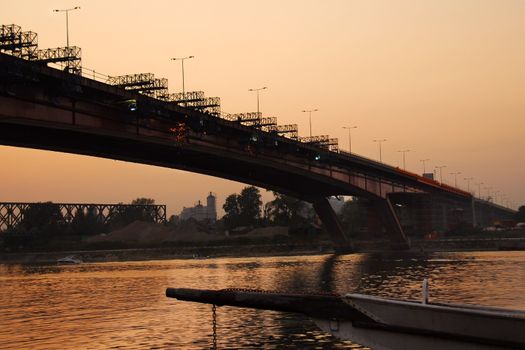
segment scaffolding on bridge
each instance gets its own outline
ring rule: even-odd
[[[53,48],[41,50],[37,50],[37,56],[35,61],[45,64],[52,63],[60,65],[63,69],[71,73],[79,75],[81,74],[82,67],[81,66],[81,48],[76,46],[72,46],[66,47]]]
[[[278,120],[274,117],[262,117],[262,113],[258,112],[250,112],[246,113],[229,114],[224,116],[224,120],[225,119],[232,121],[237,122],[243,125],[253,127],[260,129],[264,127],[269,127],[276,126]]]
[[[338,139],[336,138],[331,138],[327,135],[320,135],[318,136],[300,137],[299,140],[301,142],[306,143],[317,146],[321,148],[327,149],[331,151],[337,152],[338,150]]]
[[[236,122],[243,125],[256,128],[268,133],[280,135],[294,140],[298,140],[298,128],[297,124],[281,125],[277,125],[277,118],[273,117],[263,117],[261,112],[249,112],[245,113],[225,114],[221,116],[224,119],[231,121]]]
[[[217,116],[220,114],[220,98],[216,97],[205,97],[204,91],[196,91],[181,93],[169,93],[168,86],[168,80],[164,78],[155,78],[154,74],[150,73],[140,73],[134,74],[118,76],[108,77],[107,82],[108,84],[124,88],[125,90],[135,92],[164,101],[173,103],[179,106],[196,110]]]
[[[116,76],[106,76],[92,71],[88,78],[97,79],[111,85],[117,86],[126,90],[139,93],[163,101],[218,117],[266,132],[283,136],[291,139],[310,144],[332,151],[338,151],[338,143],[336,138],[330,138],[326,135],[299,138],[297,124],[283,125],[277,125],[277,119],[273,117],[264,117],[258,112],[230,114],[221,114],[220,97],[206,97],[203,91],[193,91],[182,93],[169,93],[168,86],[168,80],[164,78],[157,78],[151,73],[145,73]],[[81,48],[74,46],[38,50],[38,37],[36,33],[28,31],[24,32],[19,25],[12,24],[0,26],[0,51],[20,58],[44,64],[53,64],[61,66],[65,71],[83,76],[81,61]]]
[[[67,71],[74,74],[80,75],[82,71],[81,62],[81,48],[74,46],[45,49],[38,49],[38,37],[37,33],[29,31],[22,31],[21,27],[12,23],[11,25],[4,25],[0,26],[0,52],[24,59],[45,64],[56,64]]]
[[[267,132],[276,134],[281,135],[294,140],[297,140],[299,136],[298,135],[298,125],[296,124],[289,124],[287,125],[272,125],[264,126],[262,130]]]
[[[188,92],[184,92],[167,94],[163,96],[160,96],[160,99],[165,101],[170,102],[182,107],[194,109],[202,112],[216,116],[220,115],[220,97],[206,97],[204,91],[190,91]]]
[[[155,78],[154,74],[150,73],[140,73],[138,74],[133,74],[117,76],[111,76],[107,78],[107,83],[124,89],[128,91],[140,93],[155,98],[159,98],[168,94],[168,80],[164,78]]]
[[[261,119],[262,117],[262,113],[258,112],[249,112],[247,113],[226,114],[225,113],[222,117],[227,120],[236,122],[240,123],[256,121]]]
[[[38,39],[37,33],[29,31],[23,32],[20,26],[13,24],[9,25],[4,25],[0,26],[0,51],[14,56],[28,60],[32,60],[37,57]]]

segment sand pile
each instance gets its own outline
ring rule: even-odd
[[[174,241],[197,242],[207,241],[215,239],[221,239],[224,237],[215,237],[199,230],[199,226],[190,221],[183,224],[176,228],[171,228],[162,224],[139,221],[136,221],[122,228],[106,234],[99,235],[86,239],[87,242],[121,241],[126,242],[159,242]]]
[[[274,226],[270,227],[256,228],[246,234],[241,236],[243,237],[254,238],[271,238],[278,235],[288,235],[288,227],[286,226]]]
[[[270,238],[279,235],[287,235],[288,231],[288,227],[273,227],[257,228],[252,230],[246,234],[227,238],[222,235],[205,233],[206,227],[190,220],[180,224],[176,228],[166,226],[162,224],[139,221],[135,221],[123,228],[108,233],[87,238],[86,242],[110,242],[114,241],[125,242],[138,242],[142,243],[151,242],[205,242],[218,240],[231,239],[236,237],[259,238]]]
[[[171,233],[168,228],[161,224],[138,221],[134,221],[134,222],[120,229],[111,232],[107,234],[98,235],[87,239],[88,242],[115,241],[141,242],[162,241],[169,240]]]

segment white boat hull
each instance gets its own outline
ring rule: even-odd
[[[332,334],[339,339],[350,340],[355,343],[372,348],[374,350],[492,350],[509,349],[509,347],[505,347],[467,342],[457,340],[394,332],[377,329],[354,327],[353,323],[349,321],[343,321],[319,319],[313,319],[317,326],[324,331]]]
[[[411,301],[394,300],[358,294],[349,294],[341,298],[345,303],[370,318],[374,322],[364,322],[345,320],[332,320],[314,319],[315,323],[322,329],[331,333],[338,338],[351,340],[362,345],[371,347],[375,350],[448,349],[496,349],[525,348],[525,313],[518,311],[464,305],[419,303]]]

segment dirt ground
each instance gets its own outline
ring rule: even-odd
[[[256,228],[243,235],[229,237],[222,234],[213,234],[201,231],[196,223],[192,222],[186,222],[176,227],[169,227],[161,224],[138,221],[136,221],[123,228],[113,231],[107,234],[102,234],[90,237],[85,240],[87,242],[109,242],[113,241],[149,243],[156,242],[209,242],[236,237],[257,238],[271,238],[277,235],[288,235],[288,228],[280,226],[274,227]]]

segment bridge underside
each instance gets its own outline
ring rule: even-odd
[[[132,139],[121,139],[108,135],[99,135],[67,129],[52,129],[31,125],[24,125],[5,123],[0,118],[0,143],[4,145],[40,149],[78,154],[126,161],[184,170],[251,184],[285,193],[310,201],[314,198],[340,194],[348,195],[352,192],[341,193],[341,188],[329,183],[321,183],[314,178],[296,174],[292,174],[288,171],[269,167],[263,162],[256,163],[238,158],[234,159],[227,156],[223,157],[220,152],[211,154],[209,150],[200,150],[196,147],[187,147],[183,145],[143,142],[140,138]]]
[[[445,197],[435,196],[422,193],[416,194],[400,193],[396,193],[389,196],[394,204],[395,202],[395,210],[400,221],[405,230],[415,235],[422,235],[434,232],[456,232],[460,233],[471,228],[492,226],[499,224],[505,227],[505,223],[511,222],[514,214],[510,211],[500,209],[492,203],[480,200],[474,200],[454,201]]]
[[[16,124],[0,119],[0,143],[5,145],[79,154],[133,162],[184,170],[228,179],[267,188],[311,202],[339,251],[351,251],[353,244],[344,234],[336,215],[326,199],[332,195],[357,195],[350,187],[345,193],[340,184],[322,183],[314,176],[306,176],[302,173],[290,173],[289,169],[281,169],[270,167],[262,162],[254,163],[252,158],[244,162],[239,158],[233,159],[228,156],[221,156],[221,152],[212,153],[192,147],[170,143],[157,143],[145,142],[139,137],[132,139],[117,138],[112,135],[100,135],[79,131],[74,128],[50,129],[46,125]],[[393,245],[397,248],[408,248],[403,231],[398,229],[397,219],[392,214],[387,200],[374,198],[380,211],[389,211],[383,213]]]

